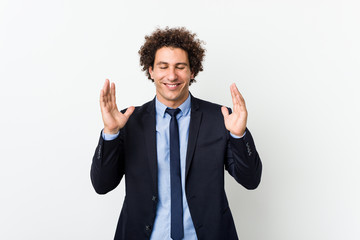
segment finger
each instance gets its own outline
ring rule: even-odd
[[[128,108],[127,109],[124,114],[127,119],[129,118],[134,111],[135,109],[135,107],[131,106]]]
[[[236,102],[240,104],[241,103],[240,100],[241,100],[240,97],[241,95],[235,83],[233,83],[232,88],[233,93],[236,99]]]
[[[104,83],[103,87],[101,91],[100,97],[101,99],[99,100],[103,103],[102,104],[101,106],[105,108],[108,108],[110,103],[109,101],[110,99],[110,83],[109,79],[106,79]]]
[[[116,103],[116,98],[115,87],[115,83],[111,83],[111,91],[110,89],[111,95],[111,102],[115,107]]]
[[[244,99],[242,95],[237,88],[237,86],[235,85],[237,97],[239,105],[239,110],[242,111],[247,111],[246,108],[245,100]]]
[[[235,95],[236,100],[237,104],[235,109],[235,104],[234,107],[234,111],[238,111],[238,110],[242,111],[246,110],[246,108],[245,101],[243,97],[239,91],[235,83],[232,86],[232,90],[234,95]]]
[[[102,88],[100,91],[100,100],[99,98],[100,102],[100,104],[101,110],[104,106],[105,107],[104,92]]]
[[[238,100],[241,105],[245,105],[245,101],[242,95],[238,89],[235,83],[234,82],[235,92]]]
[[[105,94],[106,84],[105,82],[103,89],[100,90],[100,105],[101,109],[106,108],[108,106],[107,95]]]
[[[224,106],[222,106],[221,109],[222,115],[223,113],[224,118],[227,118],[229,116],[229,112],[227,108]]]
[[[104,83],[103,89],[104,91],[104,96],[108,94],[110,89],[109,88],[110,83],[109,79],[106,79]]]
[[[235,88],[235,83],[233,83],[230,87],[231,94],[232,98],[233,106],[233,111],[236,112],[238,111],[239,107],[239,102],[237,97],[236,86]]]
[[[110,80],[106,79],[103,86],[102,91],[102,101],[104,102],[104,106],[106,106],[108,101],[109,84],[109,81]]]
[[[233,105],[236,103],[236,99],[235,94],[233,90],[233,85],[234,85],[233,83],[230,87],[230,90],[232,99]]]

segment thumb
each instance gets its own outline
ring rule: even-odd
[[[229,116],[229,112],[227,108],[224,106],[222,106],[221,109],[222,115],[223,113],[224,118],[227,118]]]
[[[135,109],[135,107],[131,106],[128,108],[127,109],[124,114],[127,119],[129,118],[134,111]]]

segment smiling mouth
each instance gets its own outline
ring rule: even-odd
[[[168,83],[164,83],[164,85],[168,87],[170,89],[175,89],[180,85],[182,84],[180,83],[174,83],[170,84]]]

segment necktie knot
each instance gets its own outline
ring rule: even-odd
[[[179,108],[173,109],[167,108],[166,111],[171,117],[176,117],[176,116],[181,110]]]

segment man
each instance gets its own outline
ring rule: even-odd
[[[116,188],[123,176],[125,176],[126,194],[115,234],[115,239],[153,239],[157,240],[172,239],[224,239],[229,240],[238,239],[233,219],[228,204],[224,188],[224,168],[242,185],[248,189],[255,189],[260,182],[262,164],[249,131],[246,127],[247,112],[244,100],[234,83],[230,88],[233,104],[233,113],[224,107],[195,98],[189,92],[189,85],[195,81],[195,77],[202,68],[202,62],[205,51],[196,36],[184,28],[166,28],[157,30],[145,38],[145,42],[139,51],[141,64],[149,79],[155,83],[156,97],[151,101],[139,107],[130,107],[119,113],[115,97],[115,84],[106,80],[100,95],[100,105],[104,125],[91,167],[91,181],[97,193],[104,194]]]

